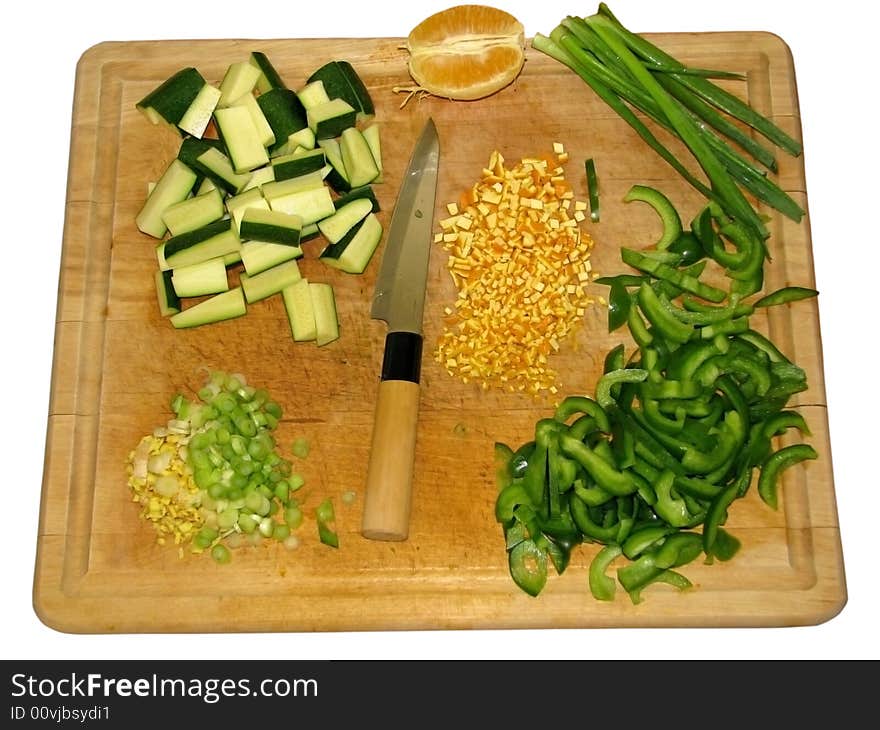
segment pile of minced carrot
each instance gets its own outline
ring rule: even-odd
[[[558,376],[549,359],[582,320],[588,306],[603,299],[590,293],[588,285],[593,276],[590,256],[594,242],[578,225],[586,218],[587,203],[576,200],[562,168],[569,156],[557,142],[552,156],[525,158],[508,167],[499,151],[493,151],[479,181],[455,203],[449,203],[435,240],[448,252],[447,266],[458,293],[454,305],[446,308],[444,323],[434,356],[450,375],[487,389],[496,388],[535,395],[559,392]]]

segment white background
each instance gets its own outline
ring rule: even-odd
[[[743,0],[721,3],[692,0],[613,0],[609,6],[634,31],[765,30],[775,32],[788,43],[794,56],[802,117],[813,246],[820,302],[834,471],[849,592],[848,604],[837,618],[817,627],[773,629],[595,630],[524,632],[421,632],[198,636],[78,636],[61,634],[42,625],[32,610],[31,595],[48,403],[75,66],[81,53],[94,44],[109,40],[192,38],[287,38],[333,36],[405,36],[422,18],[453,3],[423,1],[298,3],[285,1],[191,3],[165,0],[130,3],[83,1],[59,4],[19,3],[3,22],[4,89],[0,119],[0,178],[6,270],[0,284],[3,317],[0,392],[0,465],[2,576],[0,587],[5,638],[0,647],[1,658],[228,658],[265,657],[299,659],[388,658],[535,658],[648,657],[686,645],[688,657],[704,658],[878,658],[878,484],[880,405],[877,401],[878,261],[877,108],[876,27],[866,18],[870,3],[850,1],[826,3]],[[565,15],[593,13],[595,5],[584,0],[499,1],[495,3],[518,16],[529,35],[548,33]]]

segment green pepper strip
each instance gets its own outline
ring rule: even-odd
[[[672,568],[681,566],[689,563],[696,559],[703,551],[702,537],[699,533],[689,532],[679,532],[669,536],[655,552],[655,564],[661,568]]]
[[[780,449],[769,456],[762,465],[758,483],[758,492],[764,502],[774,510],[778,507],[777,493],[778,489],[778,479],[781,472],[789,467],[801,462],[818,458],[818,454],[813,447],[807,444],[794,444]]]
[[[782,411],[775,415],[768,418],[764,425],[764,433],[769,437],[779,436],[789,428],[796,428],[801,434],[809,436],[811,432],[805,420],[801,414],[795,411],[788,410]]]
[[[725,415],[724,420],[717,426],[719,439],[716,449],[710,453],[702,452],[695,448],[688,449],[683,456],[681,461],[682,465],[688,472],[706,474],[713,471],[723,465],[736,451],[745,439],[745,425],[736,411],[728,411]]]
[[[681,289],[711,302],[722,303],[728,294],[723,290],[704,283],[695,277],[684,273],[678,269],[661,262],[656,261],[633,249],[621,248],[621,258],[625,263],[639,270],[653,275],[657,278],[668,282]]]
[[[517,521],[513,521],[509,526],[505,527],[504,532],[506,549],[510,550],[516,545],[529,537],[528,530],[524,523]]]
[[[603,372],[606,373],[612,370],[621,369],[625,366],[625,347],[623,343],[620,343],[610,350],[608,352],[605,357]]]
[[[634,605],[638,605],[641,601],[641,592],[651,584],[660,582],[665,583],[681,591],[692,587],[693,585],[689,579],[683,575],[670,569],[665,569],[639,586],[635,587],[627,593]]]
[[[769,368],[752,358],[738,354],[729,353],[725,355],[718,355],[708,359],[702,364],[694,374],[694,379],[705,387],[710,387],[725,374],[736,373],[747,376],[755,388],[756,395],[762,397],[767,394],[771,386],[771,374]]]
[[[712,549],[712,557],[716,558],[724,562],[732,559],[739,550],[741,546],[741,542],[735,537],[719,526]]]
[[[674,485],[675,475],[672,471],[665,470],[653,484],[657,499],[654,509],[658,516],[668,524],[674,527],[692,527],[701,522],[706,512],[694,515],[690,513],[684,500],[673,496],[672,491]]]
[[[638,290],[638,301],[641,309],[646,318],[663,337],[672,343],[685,344],[694,334],[694,326],[682,322],[664,307],[660,299],[654,290],[649,284],[645,283]]]
[[[593,519],[591,515],[587,504],[577,497],[577,492],[575,492],[575,498],[570,500],[569,507],[573,521],[584,535],[593,540],[604,544],[615,542],[618,532],[618,525],[614,524],[606,526],[597,524]]]
[[[582,442],[563,434],[560,438],[559,445],[564,453],[579,462],[602,489],[616,496],[624,496],[637,491],[638,484],[631,473],[623,471],[619,471]]]
[[[522,504],[527,504],[532,505],[531,496],[522,483],[512,483],[500,491],[496,499],[495,506],[495,517],[498,522],[502,523],[507,523],[513,520],[515,508]]]
[[[664,400],[675,399],[690,399],[697,398],[705,393],[705,389],[700,384],[693,381],[685,381],[666,379],[655,382],[650,381],[642,383],[639,387],[640,394],[644,397],[650,399]]]
[[[777,290],[761,298],[754,303],[754,308],[774,306],[793,302],[818,296],[818,291],[810,288],[795,286],[789,286]]]
[[[673,526],[657,524],[644,527],[640,529],[633,531],[630,535],[622,544],[623,554],[632,561],[657,543],[663,540],[668,536],[676,532],[676,530]]]
[[[735,292],[731,296],[731,298],[736,297],[737,303],[732,312],[730,310],[730,300],[727,305],[717,306],[706,304],[689,295],[682,296],[682,305],[690,317],[700,314],[710,315],[705,322],[696,322],[700,324],[710,324],[708,320],[716,317],[719,319],[744,317],[752,315],[755,309],[754,305],[747,302],[742,302],[742,296]]]
[[[607,502],[614,498],[614,495],[595,484],[589,487],[587,487],[575,482],[573,489],[574,495],[588,506],[598,506]]]
[[[613,386],[619,383],[634,383],[644,381],[648,376],[648,370],[637,368],[624,368],[603,374],[599,380],[596,387],[596,400],[601,407],[608,408],[616,406],[616,403],[611,393]]]
[[[667,376],[674,379],[685,381],[694,380],[694,374],[706,359],[721,354],[714,342],[690,342],[683,346],[674,353],[667,368]]]
[[[743,490],[743,484],[747,484],[751,481],[752,469],[748,468],[742,471],[738,477],[724,488],[712,501],[707,512],[702,531],[703,543],[703,549],[707,556],[712,555],[719,527],[726,522],[728,508],[736,499],[740,497]]]
[[[515,583],[529,595],[535,597],[541,592],[546,584],[547,576],[547,555],[531,538],[520,542],[509,551],[509,571]]]
[[[631,336],[639,347],[644,349],[650,346],[653,340],[653,336],[647,327],[639,312],[638,307],[630,307],[627,323]]]
[[[589,569],[589,586],[594,599],[605,601],[610,601],[614,599],[616,588],[616,582],[605,573],[612,562],[622,554],[622,548],[616,544],[609,544],[601,549],[592,560]]]
[[[668,250],[681,254],[681,264],[685,266],[689,266],[696,263],[705,257],[706,253],[702,243],[692,231],[683,231],[681,235],[670,245]]]
[[[677,411],[674,418],[669,418],[660,411],[658,401],[654,399],[644,399],[642,402],[642,410],[646,422],[656,431],[675,436],[681,432],[685,424],[686,415],[683,409]]]
[[[584,441],[590,436],[602,433],[598,426],[596,419],[589,415],[582,415],[569,426],[568,433],[579,440]]]
[[[583,396],[567,396],[558,406],[554,414],[554,420],[565,423],[574,413],[582,413],[593,417],[600,430],[605,433],[610,433],[611,427],[607,414],[600,404],[596,401],[590,398]]]
[[[613,332],[625,324],[628,320],[630,310],[632,306],[632,297],[625,287],[618,281],[616,280],[611,283],[608,296],[608,332]]]

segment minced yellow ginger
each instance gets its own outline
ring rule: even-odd
[[[186,444],[189,438],[185,434],[170,432],[166,429],[158,429],[155,433],[143,437],[136,448],[130,453],[127,464],[128,484],[132,493],[132,499],[140,505],[140,517],[154,526],[158,544],[163,545],[170,541],[180,546],[179,553],[183,555],[183,546],[189,543],[205,521],[200,506],[200,491],[194,481],[191,470],[186,461]]]
[[[456,203],[447,204],[449,216],[440,221],[441,232],[434,236],[449,254],[447,264],[458,294],[453,307],[446,307],[444,325],[435,352],[435,358],[452,376],[484,387],[539,394],[558,392],[558,375],[548,360],[583,318],[587,308],[597,300],[588,291],[592,270],[590,255],[595,243],[578,225],[586,218],[586,203],[576,200],[561,166],[569,156],[557,142],[553,156],[523,159],[509,168],[500,153],[494,150],[480,180]]]

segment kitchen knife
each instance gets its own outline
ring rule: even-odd
[[[433,120],[429,119],[414,148],[409,165],[404,175],[390,224],[373,298],[371,316],[387,323],[382,369],[375,412],[361,532],[365,538],[377,540],[405,540],[408,536],[420,390],[420,373],[422,350],[422,321],[433,225],[439,158],[439,140]]]

